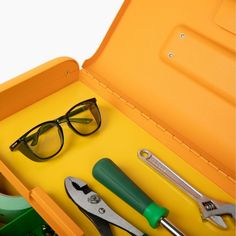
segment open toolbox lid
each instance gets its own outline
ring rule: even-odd
[[[168,2],[151,0],[148,4],[144,1],[125,1],[121,10],[117,16],[99,49],[95,55],[84,63],[83,68],[97,79],[100,87],[118,95],[120,102],[113,102],[120,109],[127,114],[172,150],[228,193],[234,196],[235,182],[235,36],[235,0],[213,1],[187,1],[181,0]],[[91,85],[90,81],[84,81]],[[124,103],[128,105],[124,108]]]

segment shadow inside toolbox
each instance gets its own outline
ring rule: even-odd
[[[11,185],[3,175],[2,176],[0,172],[0,193],[5,194],[12,195],[16,196],[14,195],[18,195],[18,193],[15,188]]]
[[[10,236],[14,235],[21,236],[41,236],[46,235],[55,236],[56,234],[51,228],[38,214],[24,198],[20,195],[18,193],[14,187],[10,184],[4,176],[0,174],[0,236]]]

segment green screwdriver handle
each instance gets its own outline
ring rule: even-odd
[[[113,161],[107,158],[103,158],[96,163],[93,169],[93,176],[101,183],[122,199],[131,206],[135,209],[141,214],[145,216],[152,228],[156,228],[158,225],[160,220],[168,215],[168,210],[165,208],[159,206],[155,203],[127,176],[125,174]]]

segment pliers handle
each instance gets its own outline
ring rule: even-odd
[[[105,220],[104,221],[101,217],[100,219],[99,217],[92,214],[84,210],[84,209],[77,205],[77,206],[83,214],[87,216],[88,219],[92,222],[99,232],[101,236],[113,236],[113,234],[110,227],[109,223]]]

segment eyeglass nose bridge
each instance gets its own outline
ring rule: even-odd
[[[64,116],[60,116],[60,117],[56,119],[57,124],[62,124],[60,123],[68,122],[66,115],[62,115]]]

